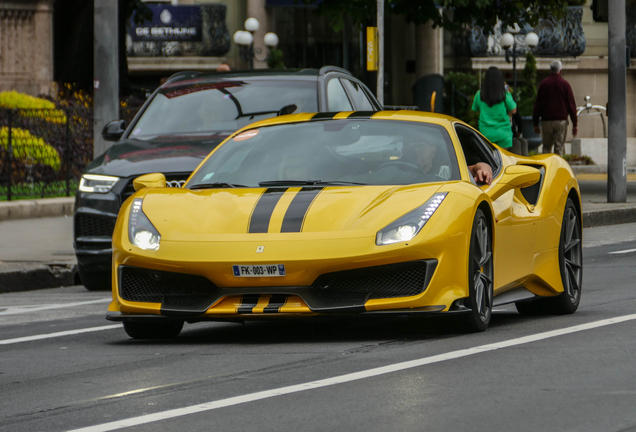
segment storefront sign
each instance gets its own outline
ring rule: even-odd
[[[181,41],[196,42],[202,40],[202,29],[201,6],[147,5],[153,12],[153,19],[140,24],[135,24],[133,15],[131,22],[129,33],[133,41],[141,41],[145,42],[156,41]]]
[[[377,27],[367,27],[366,63],[366,67],[367,71],[377,71],[378,69],[377,41]]]

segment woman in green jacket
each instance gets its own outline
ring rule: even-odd
[[[517,106],[510,93],[505,89],[505,85],[501,71],[495,67],[490,67],[487,71],[483,80],[481,90],[477,92],[474,98],[472,109],[479,113],[479,129],[482,134],[492,142],[506,149],[510,149],[513,143],[513,139],[510,118],[516,111]]]

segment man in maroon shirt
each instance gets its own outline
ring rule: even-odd
[[[533,120],[535,133],[541,133],[543,148],[543,153],[551,153],[554,145],[554,153],[563,155],[564,146],[568,122],[567,118],[569,113],[572,123],[572,134],[574,138],[577,134],[577,119],[575,102],[570,84],[561,76],[562,64],[558,59],[550,64],[551,75],[540,83],[533,111]],[[541,128],[539,128],[539,119],[541,119]]]

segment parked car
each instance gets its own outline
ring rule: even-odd
[[[177,336],[185,322],[290,319],[323,315],[456,314],[463,318],[467,331],[485,331],[495,306],[514,303],[521,314],[551,313],[572,314],[579,306],[582,284],[581,204],[578,184],[567,162],[557,155],[517,156],[494,145],[472,128],[457,119],[437,114],[408,111],[383,111],[375,113],[299,114],[270,119],[250,125],[226,140],[197,168],[182,189],[167,189],[161,172],[135,179],[135,194],[122,206],[113,237],[113,297],[106,318],[121,323],[132,338],[164,338]]]
[[[377,100],[365,85],[345,70],[337,67],[327,66],[320,69],[238,71],[221,73],[182,72],[174,75],[152,94],[129,125],[122,120],[113,121],[104,126],[103,139],[117,142],[87,166],[76,194],[74,221],[74,245],[81,281],[88,290],[110,289],[112,256],[111,239],[119,209],[124,201],[134,193],[133,180],[140,175],[158,172],[163,173],[169,187],[180,187],[199,164],[218,144],[237,130],[253,122],[279,115],[304,112],[376,111],[382,108]]]

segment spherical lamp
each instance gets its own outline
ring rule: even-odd
[[[526,44],[531,47],[535,47],[538,45],[539,41],[539,37],[536,33],[532,32],[531,32],[526,35],[525,40]]]
[[[277,46],[279,42],[279,38],[276,34],[272,32],[269,32],[264,35],[264,41],[265,45],[269,47],[273,47]]]
[[[245,29],[249,32],[254,32],[258,30],[260,25],[258,20],[256,18],[250,17],[245,21],[244,25]]]
[[[504,49],[508,49],[510,47],[514,44],[514,37],[512,34],[508,33],[504,33],[501,38],[500,42],[501,44]]]

